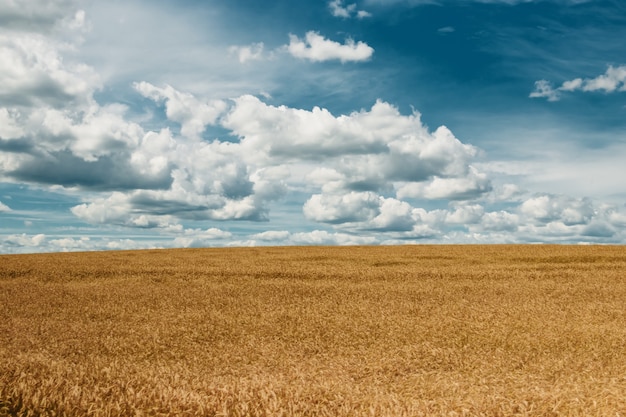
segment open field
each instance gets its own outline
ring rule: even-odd
[[[498,416],[521,415],[626,416],[626,246],[410,246],[402,247],[335,247],[208,249],[0,256],[0,415],[120,416],[125,415],[288,416]]]

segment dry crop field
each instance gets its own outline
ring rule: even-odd
[[[201,415],[206,416],[558,416],[626,416],[626,246],[484,246],[323,247],[166,250],[0,256],[0,415],[65,416]]]

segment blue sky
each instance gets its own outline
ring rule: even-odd
[[[275,1],[229,0],[21,1],[0,1],[0,253],[213,246],[450,243],[626,243],[626,27],[626,4],[616,0],[365,0]]]

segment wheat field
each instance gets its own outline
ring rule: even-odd
[[[449,246],[243,248],[166,250],[0,256],[0,416],[567,416],[626,416],[626,247],[614,246]]]

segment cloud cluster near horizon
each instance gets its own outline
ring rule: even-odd
[[[386,244],[420,240],[491,242],[623,239],[620,229],[626,222],[626,211],[615,206],[595,206],[591,200],[548,194],[526,195],[510,183],[495,189],[488,175],[473,165],[480,150],[459,140],[444,125],[431,132],[422,123],[418,113],[403,116],[395,106],[379,100],[370,109],[337,116],[320,107],[309,110],[270,105],[249,94],[230,100],[203,100],[168,86],[158,87],[144,81],[133,84],[137,93],[163,108],[168,121],[179,127],[177,134],[168,125],[154,131],[126,119],[126,107],[116,104],[100,107],[91,95],[59,105],[57,100],[13,107],[2,112],[12,133],[3,133],[0,166],[5,180],[62,186],[90,192],[83,203],[71,208],[73,215],[88,223],[158,231],[162,235],[171,237],[171,247],[190,246],[278,244]],[[295,233],[284,229],[254,234],[242,240],[219,228],[187,229],[182,225],[186,220],[223,221],[241,220],[268,222],[271,218],[268,205],[296,189],[310,194],[302,207],[302,214],[310,221],[336,229],[336,233],[322,230]],[[51,239],[42,235],[10,235],[1,244],[6,248],[26,246],[45,250],[106,248],[139,248],[152,246],[128,241],[81,239]],[[203,140],[202,133],[210,125],[218,125],[231,133],[231,141]],[[449,201],[447,209],[427,210],[413,204],[417,201]],[[489,209],[490,202],[507,203],[507,209]]]

